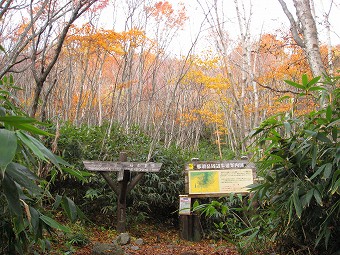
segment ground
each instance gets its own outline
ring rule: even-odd
[[[224,241],[208,240],[203,240],[199,242],[191,242],[180,239],[178,230],[172,227],[143,225],[139,225],[130,230],[129,232],[132,237],[132,245],[128,245],[123,248],[127,254],[134,255],[169,255],[167,254],[176,255],[236,255],[238,254],[235,248],[230,244]],[[109,243],[116,238],[117,234],[114,230],[101,229],[96,227],[88,228],[87,230],[89,242],[84,247],[78,247],[74,246],[75,250],[72,254],[83,255],[90,255],[93,244],[97,242],[104,243]],[[142,245],[138,245],[139,249],[135,251],[131,249],[133,242],[137,238],[142,238],[144,242]]]

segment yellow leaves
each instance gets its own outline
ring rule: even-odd
[[[211,125],[215,128],[217,128],[222,131],[223,129],[225,117],[224,113],[218,108],[215,101],[208,101],[199,109],[193,109],[184,113],[180,114],[180,118],[181,119],[177,120],[182,122],[182,125],[186,126],[190,125],[195,122],[202,121],[207,125]]]
[[[223,126],[225,117],[224,118],[224,114],[220,112],[214,112],[207,108],[203,108],[205,109],[196,110],[196,111],[200,116],[205,123],[208,124],[213,124],[217,126]],[[212,102],[210,103],[214,103],[216,102]]]
[[[215,73],[219,70],[218,65],[219,59],[218,57],[214,57],[203,59],[197,56],[192,58],[192,66],[183,79],[181,84],[188,85],[203,85],[207,89],[211,89],[216,90],[216,92],[230,88],[230,83],[228,79],[221,74],[221,72]]]

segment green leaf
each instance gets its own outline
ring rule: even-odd
[[[304,200],[302,204],[302,205],[304,208],[309,206],[312,196],[313,198],[314,189],[312,189],[308,191],[304,196]]]
[[[315,145],[314,144],[311,150],[312,150],[312,169],[314,169],[316,165],[318,153],[318,147]]]
[[[322,87],[314,86],[315,87],[311,87],[307,90],[312,91],[326,91],[328,90]]]
[[[315,137],[317,134],[317,132],[310,130],[305,130],[305,133],[313,137]]]
[[[53,204],[53,208],[52,206],[53,210],[56,210],[58,208],[62,201],[62,196],[58,195],[57,195],[54,203]]]
[[[10,177],[11,175],[12,180],[19,184],[21,187],[25,188],[30,192],[35,195],[39,195],[43,192],[42,189],[32,180],[36,180],[38,178],[31,179],[30,177],[34,174],[32,173],[27,173],[30,172],[27,168],[19,164],[15,163],[10,163],[7,168],[6,174],[7,173]]]
[[[77,218],[77,208],[75,204],[70,198],[66,197],[65,196],[62,200],[62,206],[68,216],[69,219],[73,222],[75,222]]]
[[[32,227],[33,233],[34,236],[36,241],[40,238],[42,238],[42,227],[40,223],[40,214],[34,207],[30,206],[29,205],[29,209],[31,217],[31,218],[30,222]]]
[[[316,77],[309,81],[307,85],[306,83],[306,87],[308,87],[309,88],[318,83],[321,77],[322,76],[317,76],[319,77]],[[313,87],[315,88],[318,86]],[[321,88],[320,86],[319,88]],[[310,88],[309,90],[311,90]]]
[[[276,99],[280,102],[282,102],[287,99],[291,99],[291,96],[286,95],[284,96],[283,96],[278,99]]]
[[[338,179],[334,184],[332,187],[331,192],[331,193],[333,196],[336,191],[337,193],[338,188],[339,190],[340,184],[340,179]]]
[[[222,205],[221,210],[222,215],[226,215],[228,211],[228,207],[224,205]]]
[[[325,168],[324,172],[323,179],[327,180],[330,176],[332,172],[332,165],[331,163],[327,163],[326,165],[325,163]]]
[[[14,181],[5,173],[4,178],[2,182],[4,194],[8,203],[8,206],[11,212],[16,215],[20,217],[22,216],[22,210],[19,198],[19,195],[17,187]]]
[[[303,74],[302,77],[302,85],[306,88],[308,84],[308,78],[307,74]]]
[[[321,174],[321,172],[325,169],[326,165],[326,164],[323,165],[318,168],[318,170],[308,179],[312,180],[316,177]]]
[[[68,233],[72,232],[70,230],[70,229],[54,220],[51,218],[45,215],[41,215],[39,218],[46,224],[51,227],[62,231]]]
[[[22,141],[31,149],[33,153],[41,159],[47,161],[51,161],[55,166],[59,167],[59,164],[70,166],[67,162],[60,158],[59,156],[55,155],[49,150],[38,140],[32,136],[31,136],[20,131],[16,131],[18,136],[20,139]]]
[[[330,105],[329,105],[326,110],[326,119],[330,122],[332,119],[332,109]]]
[[[326,133],[318,133],[316,137],[319,141],[321,141],[325,143],[332,143],[330,139],[324,134]]]
[[[24,116],[2,116],[4,117],[0,117],[0,121],[5,123],[18,129],[23,130],[30,132],[34,134],[48,136],[53,135],[49,133],[34,126],[33,123],[40,124],[44,124],[42,123],[37,121],[36,119]]]
[[[10,79],[10,84],[13,85],[14,83],[14,79],[12,74],[11,73],[9,77]]]
[[[40,150],[31,140],[26,134],[20,131],[16,131],[16,133],[18,137],[21,141],[24,144],[39,158],[43,160],[47,161],[45,156]]]
[[[37,122],[36,119],[28,117],[20,116],[2,116],[4,117],[0,117],[0,121],[3,122],[7,123],[11,125],[19,125],[25,123],[33,123]]]
[[[66,165],[64,166],[69,166],[71,165],[64,160],[58,156],[53,154],[50,150],[45,147],[40,141],[33,137],[29,135],[26,136],[31,139],[31,140],[39,149],[55,166],[59,166],[59,164]]]
[[[93,176],[93,174],[88,172],[78,170],[70,168],[62,168],[63,171],[67,173],[81,181],[85,181],[86,180],[85,177],[92,176]]]
[[[334,142],[336,142],[338,137],[338,131],[339,133],[338,127],[334,127],[336,126],[332,127],[332,137]]]
[[[16,124],[18,125],[13,125],[17,128],[21,130],[24,130],[29,132],[33,134],[47,136],[53,136],[53,134],[49,133],[34,126],[30,124]]]
[[[323,204],[321,196],[318,190],[315,189],[313,193],[314,197],[319,205],[322,206],[323,206]]]
[[[302,211],[302,207],[301,202],[297,193],[294,193],[293,196],[293,200],[296,213],[296,215],[299,217],[297,218],[301,218]]]
[[[4,52],[5,54],[5,48],[4,50],[3,46],[0,45],[0,51]]]
[[[15,132],[4,129],[0,129],[0,171],[2,176],[6,169],[8,164],[12,161],[16,153],[17,145],[17,138],[15,134]]]

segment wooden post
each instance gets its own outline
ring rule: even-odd
[[[197,213],[193,213],[193,215],[191,215],[193,219],[192,220],[193,227],[192,228],[193,233],[192,236],[192,241],[197,242],[198,242],[202,240],[202,232],[200,220],[200,215]]]
[[[89,161],[87,160],[83,161],[85,168],[90,171],[94,171],[100,173],[103,177],[112,190],[116,193],[117,197],[117,232],[120,233],[126,232],[126,196],[135,186],[139,182],[146,172],[157,172],[161,170],[162,163],[147,162],[127,162],[127,155],[125,152],[121,152],[119,156],[119,162],[103,161]],[[110,172],[118,172],[117,179],[117,183],[110,178]],[[137,173],[131,181],[131,172],[135,172]]]
[[[189,221],[189,217],[191,216],[187,215],[180,215],[179,218],[180,216],[179,222],[180,220],[180,237],[185,240],[189,240],[189,226],[188,228]]]
[[[118,183],[119,192],[117,202],[117,231],[118,233],[122,233],[126,232],[126,202],[127,188],[129,180],[130,172],[129,170],[122,170],[123,172],[123,178]],[[127,155],[125,152],[121,152],[119,156],[119,161],[122,162],[126,162],[127,160]]]

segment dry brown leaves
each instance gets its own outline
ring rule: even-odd
[[[200,255],[236,255],[238,254],[235,248],[230,244],[224,241],[203,240],[199,242],[192,242],[183,240],[179,238],[179,231],[174,228],[170,229],[164,226],[158,226],[140,225],[135,227],[129,232],[132,237],[131,244],[124,246],[123,247],[126,253],[132,255]],[[115,238],[117,234],[111,230],[101,230],[94,228],[88,230],[90,234],[90,242],[87,246],[77,249],[75,254],[80,255],[90,255],[93,244],[97,242],[106,243],[111,243]],[[144,242],[142,245],[135,245],[133,241],[137,238],[142,238]],[[134,250],[135,246],[138,246],[138,250]]]

